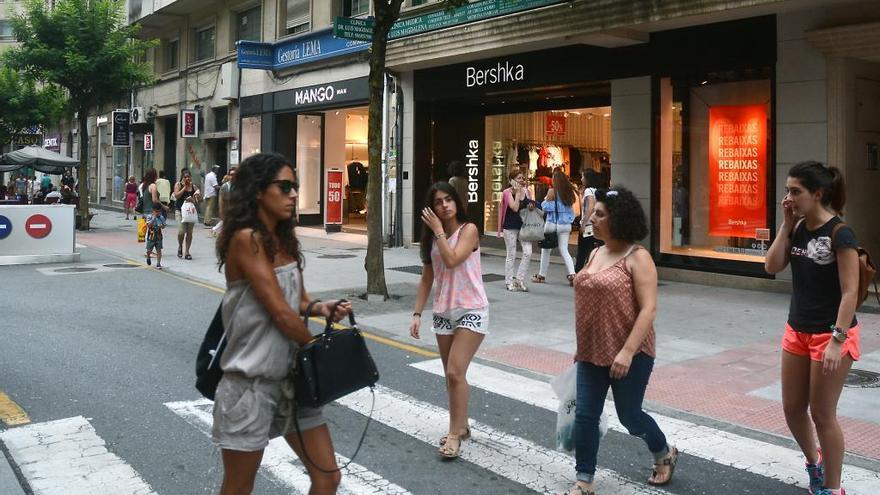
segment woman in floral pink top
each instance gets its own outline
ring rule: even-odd
[[[480,261],[479,234],[477,227],[467,221],[461,198],[448,183],[438,182],[429,189],[422,215],[424,229],[421,241],[421,254],[423,265],[410,332],[414,338],[419,338],[421,313],[434,284],[433,313],[433,331],[436,336],[445,372],[449,399],[450,418],[448,434],[441,438],[439,453],[444,458],[453,459],[458,457],[462,441],[471,437],[468,422],[469,385],[466,380],[467,369],[488,330],[488,302],[483,285]]]

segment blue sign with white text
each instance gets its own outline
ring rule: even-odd
[[[0,215],[0,240],[4,239],[10,235],[12,231],[12,224],[10,220],[6,216]]]
[[[295,38],[283,40],[276,43],[264,43],[248,41],[241,41],[237,42],[238,67],[268,70],[279,70],[303,64],[363,51],[370,47],[368,42],[333,37],[332,28],[318,32]]]

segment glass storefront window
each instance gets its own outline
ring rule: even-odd
[[[299,114],[296,120],[296,168],[297,178],[300,185],[297,210],[300,215],[307,214],[320,214],[321,188],[322,132],[322,115],[309,115]]]
[[[768,184],[772,167],[770,157],[771,86],[769,79],[737,80],[725,73],[719,80],[682,81],[666,78],[660,79],[659,98],[659,119],[660,215],[659,238],[661,253],[749,262],[762,262],[769,243],[758,240],[769,235]]]
[[[260,153],[261,149],[261,116],[247,117],[241,119],[241,158],[242,160],[254,154]]]
[[[111,183],[112,190],[111,195],[112,201],[119,202],[123,202],[124,190],[124,184],[127,179],[128,159],[128,148],[118,148],[113,148],[113,175]]]

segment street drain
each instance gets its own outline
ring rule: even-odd
[[[336,259],[355,258],[356,256],[357,255],[347,254],[323,254],[325,255],[321,255],[317,256],[317,258],[322,259]]]
[[[412,265],[408,266],[404,266],[396,267],[389,268],[393,270],[412,274],[421,275],[422,271],[422,265]]]
[[[880,387],[880,373],[865,370],[853,369],[848,373],[845,383],[845,386],[853,388],[876,388]]]
[[[138,265],[123,263],[111,263],[109,264],[105,264],[102,266],[109,268],[137,268],[140,266]]]
[[[60,273],[81,273],[93,271],[97,271],[97,268],[91,267],[70,267],[68,268],[57,269],[53,272]]]
[[[493,282],[505,280],[505,277],[501,275],[492,273],[487,273],[482,276],[484,282],[488,283]]]

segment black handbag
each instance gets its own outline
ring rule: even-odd
[[[143,195],[138,195],[138,199],[135,208],[135,212],[138,213],[143,213],[144,211],[144,200]]]
[[[363,336],[357,326],[353,313],[349,313],[350,328],[334,329],[332,320],[328,317],[324,332],[297,350],[294,360],[294,399],[297,405],[309,407],[320,407],[358,390],[375,385],[379,378],[378,370],[370,354]],[[341,299],[337,304],[346,301]],[[331,314],[336,311],[335,305]]]
[[[333,330],[332,318],[327,318],[324,332],[317,336],[307,344],[299,348],[294,359],[294,405],[293,420],[300,443],[303,447],[303,461],[307,462],[320,472],[331,473],[342,471],[350,465],[361,449],[372,418],[373,409],[375,405],[375,392],[371,410],[355,451],[347,463],[340,467],[328,470],[317,465],[310,457],[298,421],[297,412],[298,406],[319,407],[368,386],[373,393],[373,388],[379,377],[378,370],[367,348],[365,339],[359,330],[354,318],[354,313],[349,313],[350,328]],[[311,308],[320,300],[311,300],[303,317],[307,327]],[[339,300],[333,307],[330,315],[334,313],[338,304],[347,301]]]
[[[223,375],[219,362],[226,345],[225,331],[222,320],[222,302],[210,324],[197,354],[196,365],[196,388],[206,398],[214,400],[217,387]]]
[[[539,241],[539,246],[543,249],[553,249],[559,247],[558,224],[554,223],[557,231],[553,232],[545,232],[543,241]],[[558,221],[559,210],[558,205],[558,200],[554,199],[556,207],[556,220]]]

